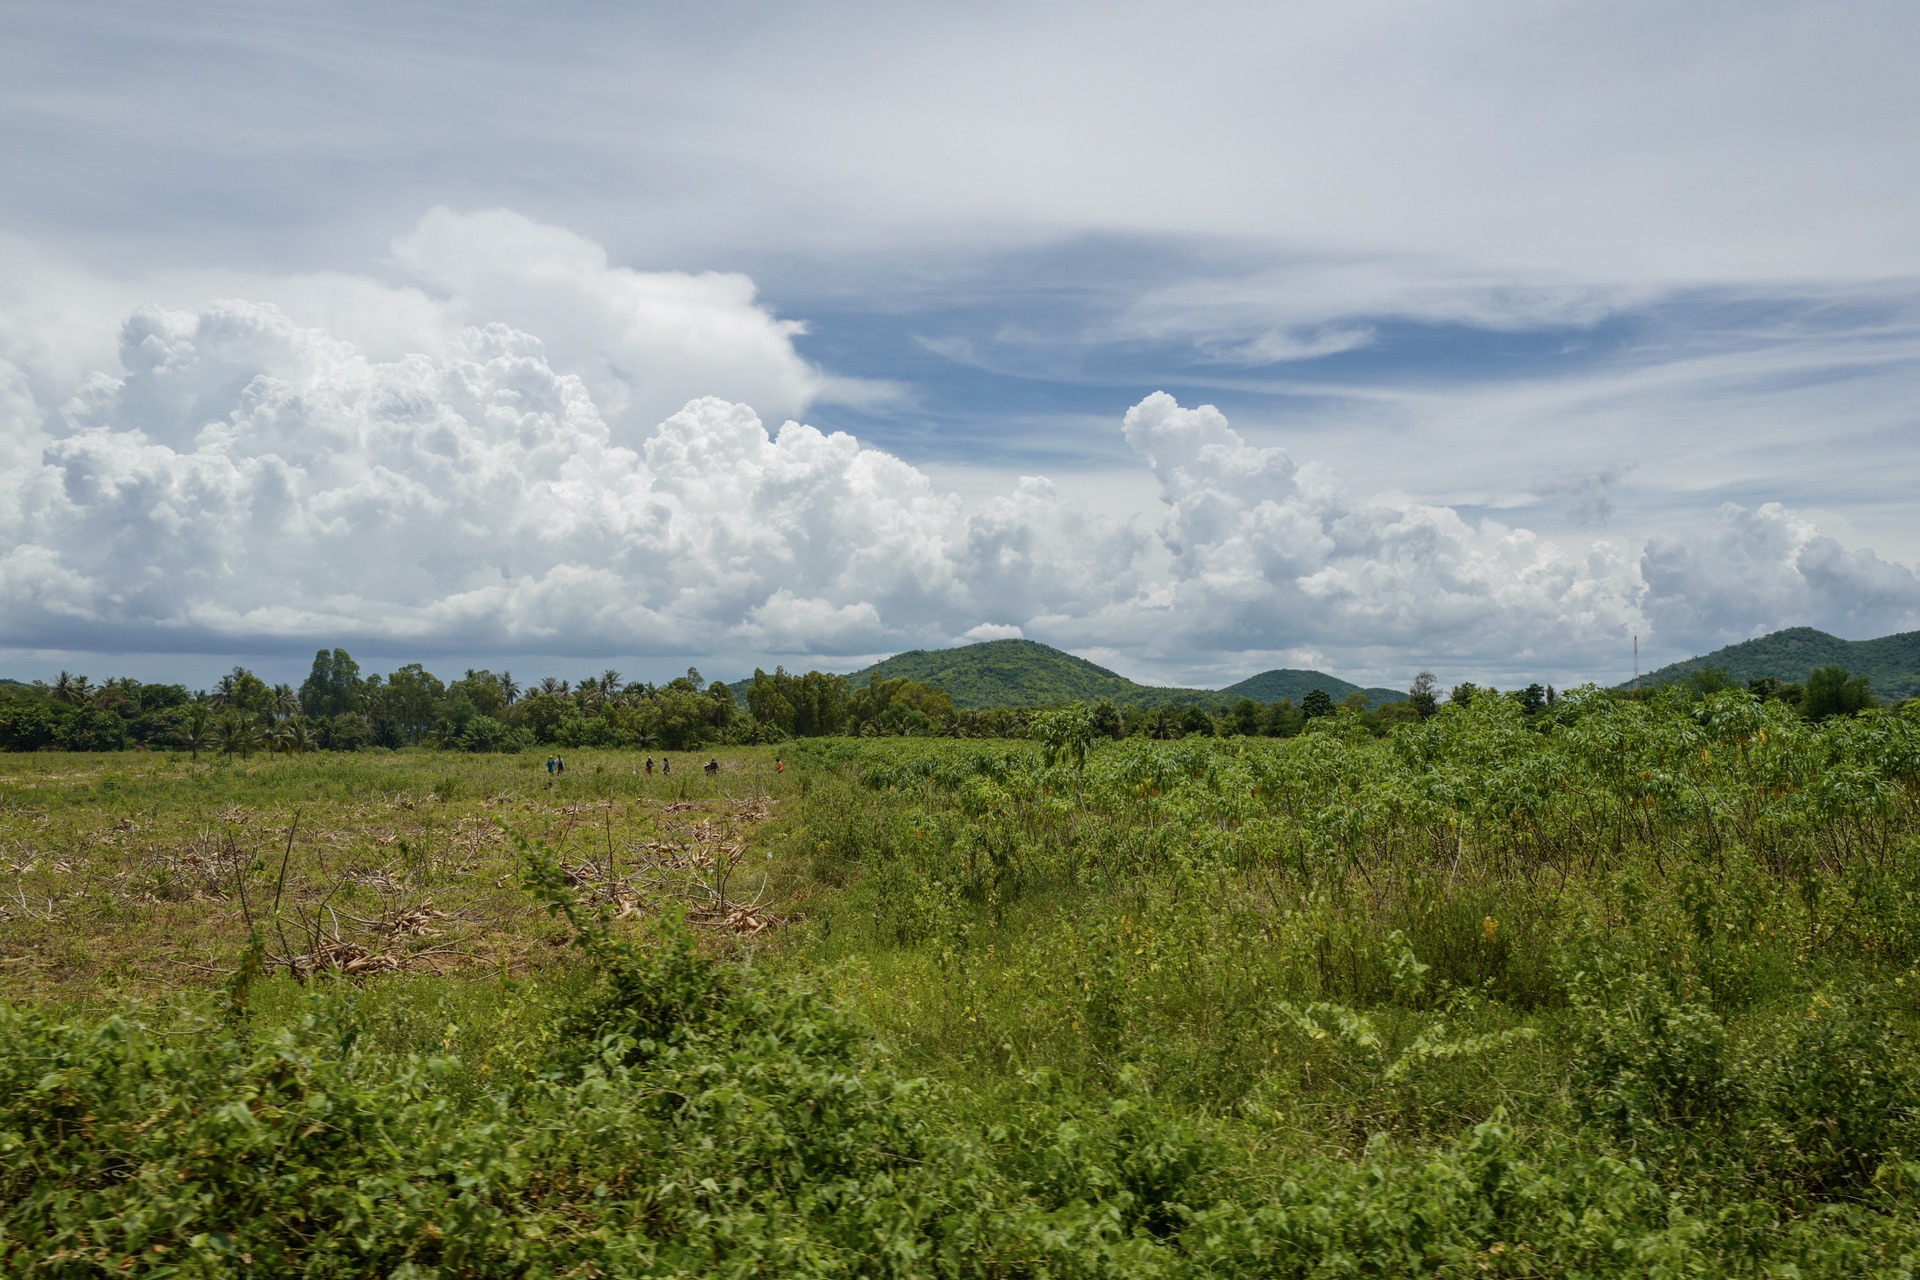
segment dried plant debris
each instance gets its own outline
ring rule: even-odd
[[[415,906],[403,909],[382,920],[361,922],[371,931],[386,937],[439,937],[443,932],[433,926],[434,922],[447,919],[449,914],[435,909],[430,898]]]
[[[149,900],[223,902],[228,900],[227,888],[228,870],[219,857],[201,848],[191,847],[180,853],[151,852],[142,861],[139,878],[144,884],[143,897]]]
[[[336,970],[350,976],[359,977],[398,971],[405,967],[407,960],[389,954],[372,952],[362,945],[325,939],[315,951],[283,958],[273,957],[301,981],[324,971]]]
[[[438,972],[443,961],[474,960],[471,954],[451,944],[410,951],[391,947],[411,937],[440,937],[440,931],[429,927],[428,920],[440,918],[439,913],[428,915],[416,909],[391,920],[365,922],[352,917],[344,917],[389,944],[383,947],[341,937],[338,931],[338,914],[329,910],[337,931],[331,935],[315,930],[304,932],[305,950],[267,951],[265,959],[268,970],[283,968],[301,983],[317,974],[332,971],[358,978],[422,968]]]
[[[688,917],[690,923],[744,935],[757,935],[770,929],[785,927],[799,922],[805,918],[801,915],[783,916],[777,915],[758,903],[733,903],[724,907],[691,912]]]
[[[751,901],[741,899],[735,882],[749,855],[738,831],[741,812],[671,825],[657,838],[625,841],[622,858],[616,858],[611,844],[605,857],[561,861],[560,869],[564,883],[588,902],[613,908],[615,920],[656,912],[676,904],[685,908],[690,921],[701,926],[749,936],[793,923],[798,917],[782,917],[762,903],[768,884],[763,876]],[[663,807],[662,814],[705,812],[699,804],[679,803]],[[742,809],[752,819],[765,817],[764,806],[749,804]]]
[[[391,868],[381,867],[373,869],[350,873],[347,878],[352,881],[385,896],[405,893],[406,885],[395,876]]]

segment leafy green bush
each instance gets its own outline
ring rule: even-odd
[[[63,705],[44,700],[17,698],[0,702],[0,749],[12,752],[38,751],[54,744],[64,721],[70,713]]]
[[[1774,1027],[1773,1043],[1760,1047],[1754,1069],[1760,1096],[1753,1121],[1744,1127],[1750,1164],[1787,1186],[1820,1197],[1850,1196],[1860,1193],[1885,1167],[1920,1153],[1920,1062],[1909,1039],[1851,999],[1816,992],[1805,1006]]]
[[[1602,984],[1596,994],[1577,976],[1573,989],[1580,1030],[1574,1060],[1576,1097],[1584,1117],[1599,1124],[1628,1151],[1670,1155],[1695,1128],[1714,1126],[1746,1106],[1745,1081],[1736,1078],[1729,1060],[1727,1030],[1719,1017],[1700,1003],[1674,996],[1657,977],[1639,972]]]
[[[532,734],[523,729],[509,726],[484,714],[471,717],[452,744],[459,749],[475,753],[496,752],[517,752],[534,746]]]
[[[1754,1026],[1743,1040],[1734,1038],[1720,1018],[1702,1004],[1675,995],[1658,979],[1640,972],[1611,983],[1598,999],[1575,986],[1579,1035],[1574,1063],[1575,1096],[1582,1116],[1599,1124],[1626,1151],[1649,1158],[1666,1176],[1732,1183],[1755,1193],[1790,1200],[1858,1194],[1886,1167],[1919,1153],[1920,1063],[1907,1039],[1845,999],[1815,993],[1801,1012]]]

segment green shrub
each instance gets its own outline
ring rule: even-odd
[[[62,724],[69,713],[66,707],[46,700],[17,698],[0,703],[0,749],[12,752],[37,751],[55,744]]]
[[[1584,1118],[1597,1123],[1627,1149],[1669,1155],[1696,1126],[1712,1126],[1745,1106],[1745,1082],[1731,1075],[1726,1028],[1719,1017],[1701,1003],[1676,997],[1658,978],[1640,972],[1602,983],[1575,979],[1574,996],[1579,1025],[1574,1061],[1575,1095]]]
[[[1910,1040],[1849,998],[1815,993],[1803,1008],[1772,1029],[1774,1042],[1760,1047],[1753,1071],[1761,1087],[1754,1117],[1741,1128],[1748,1139],[1748,1163],[1786,1186],[1819,1197],[1853,1195],[1863,1191],[1885,1165],[1920,1153],[1915,1124],[1920,1103],[1920,1066]]]

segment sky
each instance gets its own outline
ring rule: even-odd
[[[346,646],[367,668],[505,666],[519,676],[858,667],[885,653],[1017,635],[1051,643],[1147,681],[1219,686],[1272,666],[1316,667],[1365,684],[1617,681],[1661,663],[1796,624],[1859,639],[1920,626],[1920,77],[1920,9],[1884,3],[813,4],[0,4],[0,674],[27,680],[67,669],[205,684],[236,662],[297,682],[317,646]]]

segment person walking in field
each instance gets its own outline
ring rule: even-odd
[[[716,758],[710,758],[709,762],[703,767],[705,774],[709,777],[716,775],[720,769],[720,765]]]
[[[662,775],[666,776],[670,775],[670,759],[662,756],[661,767]]]
[[[655,771],[655,761],[650,755],[645,762],[645,772],[648,776],[652,776]]]
[[[776,755],[775,766],[776,773],[784,773],[784,764],[783,760],[780,756]]]

